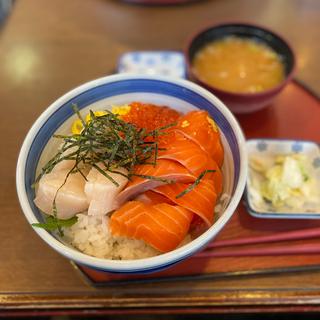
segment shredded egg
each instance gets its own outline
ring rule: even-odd
[[[190,124],[187,120],[184,120],[181,125],[182,128],[188,127]]]
[[[74,121],[71,127],[71,130],[72,134],[79,134],[81,133],[83,129],[83,125],[81,120],[79,119],[78,119]]]
[[[112,113],[120,115],[120,116],[128,114],[130,112],[131,106],[129,105],[124,105],[122,106],[112,106],[112,110],[111,111]]]
[[[211,117],[207,117],[207,120],[212,127],[214,132],[218,132],[218,128],[215,122]]]
[[[107,112],[102,110],[103,111],[95,111],[93,112],[96,117],[99,117],[107,114]],[[87,123],[91,121],[91,115],[89,112],[86,116],[85,120],[86,122]]]
[[[121,115],[125,115],[128,113],[129,113],[131,107],[128,105],[124,105],[122,106],[112,106],[112,108],[111,112],[115,114]],[[81,133],[83,129],[83,125],[81,120],[79,118],[72,123],[71,130],[72,134],[79,134]],[[99,117],[107,114],[107,111],[102,110],[98,110],[93,112],[96,117]],[[90,120],[91,122],[91,116],[89,112],[85,117],[85,121],[87,124]]]

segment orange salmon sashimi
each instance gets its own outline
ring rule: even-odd
[[[189,139],[190,139],[196,143],[214,159],[221,168],[223,161],[224,153],[223,148],[221,142],[219,129],[214,121],[210,116],[207,111],[201,110],[197,111],[192,111],[186,114],[179,118],[177,125],[174,129],[182,133]]]
[[[208,163],[207,169],[210,170],[214,170],[214,172],[207,172],[204,177],[203,180],[209,180],[213,182],[213,185],[215,190],[218,196],[222,192],[223,188],[223,176],[221,170],[217,164],[213,159],[210,159],[210,160]]]
[[[119,193],[116,200],[118,207],[128,200],[135,198],[138,195],[148,190],[153,189],[161,185],[174,182],[180,182],[189,183],[195,181],[196,177],[180,164],[174,161],[162,159],[158,159],[156,166],[149,164],[137,165],[134,170],[134,174],[138,176],[133,176],[131,181],[127,185],[124,190]],[[157,179],[147,178],[149,176],[155,177]]]
[[[190,224],[193,217],[193,213],[187,209],[174,205],[164,203],[153,205],[148,205],[138,201],[129,201],[112,214],[110,221],[110,230],[113,235],[123,236],[144,241],[156,249],[161,252],[167,252],[176,248],[186,236],[189,230]]]
[[[176,161],[183,165],[187,169],[193,174],[197,176],[206,169],[208,168],[212,159],[207,153],[200,148],[198,144],[187,138],[181,133],[177,132],[172,132],[170,141],[167,141],[159,144],[158,159],[167,159]]]
[[[214,186],[214,182],[212,178],[203,178],[198,185],[194,187],[191,191],[178,198],[176,197],[190,186],[183,183],[178,183],[167,185],[157,187],[154,191],[159,193],[169,198],[173,202],[191,211],[203,219],[203,220],[209,228],[213,224],[214,218],[214,210],[216,202],[218,195]]]
[[[153,205],[163,203],[174,204],[170,199],[159,193],[155,192],[151,190],[149,190],[145,192],[136,197],[135,200],[142,202],[146,204]]]

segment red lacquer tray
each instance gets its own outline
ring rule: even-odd
[[[320,254],[296,255],[263,256],[223,257],[205,258],[193,257],[179,264],[164,271],[147,275],[124,275],[107,273],[94,270],[87,267],[77,266],[90,282],[95,285],[103,285],[121,281],[156,281],[170,278],[181,279],[192,277],[197,278],[214,277],[230,275],[266,273],[267,272],[284,272],[284,271],[320,268]],[[281,138],[311,140],[320,143],[320,103],[318,98],[297,82],[293,80],[285,89],[272,105],[265,109],[252,114],[237,116],[247,138]],[[247,213],[244,203],[241,202],[232,218],[220,233],[214,241],[237,238],[249,237],[257,237],[267,235],[275,235],[280,232],[320,227],[320,220],[309,220],[261,219],[252,217]],[[260,248],[262,252],[266,246],[277,247],[280,243],[253,245],[249,248]],[[319,242],[319,239],[290,242],[290,244],[305,244]],[[219,253],[230,249],[219,248]],[[282,242],[282,246],[287,244]]]

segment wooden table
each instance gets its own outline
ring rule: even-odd
[[[284,1],[225,0],[197,1],[186,5],[154,7],[133,5],[113,0],[54,0],[17,0],[12,13],[0,31],[0,86],[1,108],[0,124],[1,136],[1,158],[0,265],[0,309],[2,314],[25,312],[30,314],[83,313],[91,309],[98,313],[146,313],[255,312],[320,311],[320,272],[316,271],[248,277],[217,278],[205,281],[147,284],[142,286],[130,285],[97,289],[85,283],[68,261],[52,250],[34,233],[21,212],[15,191],[15,166],[19,149],[25,135],[36,118],[51,102],[70,89],[86,81],[114,72],[119,55],[127,51],[138,50],[170,49],[179,50],[183,48],[191,34],[203,26],[222,20],[243,20],[268,26],[282,34],[292,43],[297,55],[298,63],[296,77],[307,85],[315,92],[320,93],[319,61],[320,47],[319,31],[320,4],[318,0]]]

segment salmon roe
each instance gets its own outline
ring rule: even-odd
[[[158,106],[151,104],[146,104],[138,102],[134,102],[130,104],[130,111],[126,114],[120,117],[125,121],[131,123],[135,125],[139,128],[144,128],[150,131],[157,129],[176,122],[180,115],[177,111],[165,106]]]

